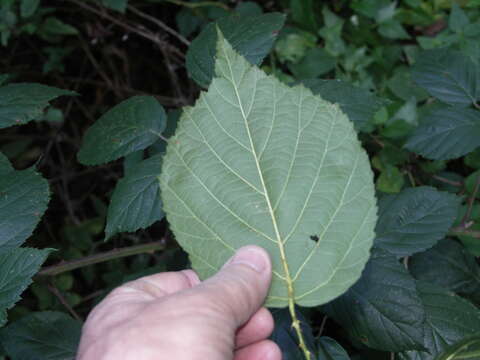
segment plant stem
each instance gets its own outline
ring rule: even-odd
[[[71,261],[59,263],[59,264],[47,267],[40,271],[36,276],[54,276],[80,268],[124,257],[146,253],[152,253],[158,250],[163,250],[165,247],[165,243],[157,241],[145,244],[134,246],[111,250],[106,252],[94,255]]]

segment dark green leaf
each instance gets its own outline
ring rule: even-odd
[[[375,245],[398,256],[406,256],[430,248],[446,235],[456,218],[460,201],[455,195],[438,191],[434,188],[428,187],[407,188],[397,195],[386,195],[379,200],[379,218],[377,224]]]
[[[69,91],[43,85],[39,84],[20,83],[0,87],[0,128],[24,124],[41,116],[45,108],[49,105],[49,101],[63,95],[74,95],[74,93]]]
[[[318,30],[318,25],[316,17],[316,9],[314,8],[315,0],[290,0],[290,7],[293,21],[297,23],[299,27],[301,27],[314,33]]]
[[[409,259],[409,269],[413,276],[418,279],[427,282],[432,283],[455,292],[465,294],[471,294],[480,290],[480,268],[474,256],[467,252],[463,246],[455,241],[450,239],[443,239],[435,246],[427,251],[416,254]]]
[[[23,171],[12,171],[4,173],[0,178],[0,251],[21,245],[32,233],[46,209],[49,199],[49,189],[48,182],[31,168]],[[3,163],[0,168],[0,174],[3,169],[8,171],[9,163],[2,161]]]
[[[479,310],[469,302],[451,292],[434,285],[423,282],[417,282],[417,288],[426,313],[426,320],[424,324],[424,345],[427,351],[410,351],[400,354],[400,359],[405,360],[434,360],[443,351],[449,346],[468,337],[480,332],[480,314]]]
[[[329,337],[324,336],[319,338],[317,342],[318,352],[318,360],[351,360],[344,348],[333,339]]]
[[[433,96],[449,104],[463,106],[469,106],[480,98],[480,67],[467,57],[461,53],[457,51],[445,49],[428,50],[421,53],[412,70],[413,74],[413,78],[419,85],[423,87]]]
[[[271,13],[247,18],[234,15],[219,20],[215,23],[208,24],[197,38],[191,44],[188,50],[186,60],[186,65],[189,73],[193,80],[197,82],[200,86],[206,87],[209,85],[214,74],[214,56],[216,52],[217,34],[217,26],[222,32],[227,40],[232,44],[233,48],[246,58],[252,64],[259,65],[270,50],[278,33],[281,29],[285,19],[284,15],[277,13]]]
[[[54,17],[48,17],[44,22],[41,27],[41,32],[45,34],[45,36],[60,35],[78,35],[78,30],[74,27],[70,25],[65,23],[59,19]]]
[[[304,360],[304,356],[298,345],[298,338],[292,326],[292,321],[288,308],[283,309],[276,309],[271,312],[274,318],[275,327],[270,339],[276,343],[280,348],[282,352],[282,360]],[[300,322],[307,346],[313,353],[315,346],[311,327],[309,326],[308,321],[297,308],[297,316]]]
[[[296,63],[289,63],[288,66],[297,79],[301,80],[304,79],[316,78],[334,69],[336,62],[335,58],[328,54],[324,49],[318,48],[313,48],[308,50],[304,58],[300,62]]]
[[[5,251],[0,251],[0,272],[1,276],[0,281],[0,328],[6,321],[6,310],[12,307],[20,298],[20,296],[26,288],[30,285],[32,276],[38,271],[40,267],[47,257],[50,250],[42,250],[27,248],[18,248]]]
[[[319,95],[326,100],[338,104],[342,110],[346,113],[354,124],[357,131],[363,130],[373,116],[386,102],[367,90],[357,87],[345,82],[336,80],[330,80],[310,79],[303,82],[305,86],[311,89],[313,93]]]
[[[475,334],[477,335],[470,336],[446,348],[442,353],[436,360],[478,360],[480,357],[480,333]]]
[[[145,228],[164,217],[160,195],[158,177],[161,171],[161,155],[158,155],[142,161],[131,169],[127,175],[119,181],[113,193],[110,205],[108,209],[106,232],[106,240],[120,232],[132,232],[141,228]]]
[[[165,128],[166,122],[166,115],[163,108],[154,97],[148,96],[135,96],[117,105],[105,114],[92,126],[86,132],[82,146],[78,154],[78,158],[81,163],[88,165],[96,165],[112,161],[136,151],[145,149],[156,141]]]
[[[44,312],[34,312],[9,325],[0,331],[0,340],[11,360],[74,360],[80,338],[82,325],[80,321],[75,320],[63,313],[59,312],[46,311]]]
[[[120,11],[118,12],[124,13],[126,9],[128,4],[128,0],[102,0],[102,4],[107,7],[113,10]]]
[[[251,1],[247,1],[245,2],[240,3],[236,6],[235,11],[241,16],[254,16],[261,15],[263,12],[262,8],[256,3]]]
[[[379,33],[384,37],[390,39],[400,39],[404,40],[406,39],[410,39],[409,35],[405,30],[399,21],[392,19],[388,21],[381,24],[380,25],[378,29]]]
[[[455,32],[460,32],[469,24],[469,20],[466,14],[465,13],[456,2],[452,2],[452,7],[451,12],[449,18],[449,24],[448,24],[450,29]]]
[[[377,250],[367,264],[360,280],[343,295],[325,306],[326,313],[343,326],[346,331],[353,337],[368,346],[375,349],[394,352],[411,349],[423,349],[423,330],[422,326],[425,316],[421,301],[417,293],[414,280],[408,273],[404,266],[397,261],[396,257]]]
[[[40,0],[22,0],[20,4],[20,6],[21,16],[25,18],[32,16],[36,11],[40,3]]]
[[[472,109],[455,106],[442,106],[427,113],[420,125],[409,138],[405,145],[406,148],[427,158],[437,160],[446,160],[460,157],[472,151],[480,145],[480,111]]]
[[[385,166],[382,170],[379,177],[377,178],[376,185],[377,190],[381,192],[388,193],[396,193],[400,192],[404,185],[405,181],[404,176],[397,167],[393,166],[390,164],[385,164]]]

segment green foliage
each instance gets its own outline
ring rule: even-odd
[[[398,262],[396,257],[382,251],[375,251],[372,256],[364,271],[360,280],[343,295],[326,306],[325,310],[329,316],[342,325],[354,339],[372,348],[387,351],[420,350],[424,348],[423,336],[424,332],[422,327],[425,317],[425,311],[417,291],[415,281],[404,267]]]
[[[50,101],[62,95],[74,95],[73,92],[55,88],[39,84],[17,84],[10,84],[0,87],[0,129],[15,125],[21,125],[33,120],[40,118],[44,110],[49,104]]]
[[[105,114],[89,129],[85,135],[83,144],[78,154],[78,160],[84,164],[96,165],[108,162],[146,148],[151,145],[158,139],[165,127],[166,123],[166,115],[164,109],[155,98],[147,96],[136,96],[124,101],[110,110]]]
[[[194,268],[203,279],[215,273],[237,248],[254,242],[267,249],[273,258],[273,278],[267,304],[274,307],[284,307],[291,301],[306,306],[320,305],[336,297],[357,280],[366,261],[373,236],[376,210],[372,177],[367,158],[358,141],[352,125],[338,107],[315,96],[302,86],[290,88],[252,66],[232,49],[229,43],[220,36],[216,64],[216,74],[207,93],[202,94],[194,107],[185,109],[174,137],[169,142],[160,179],[165,210],[177,240],[190,255]],[[293,286],[296,292],[288,296]],[[265,119],[271,119],[269,124],[265,124]]]
[[[158,175],[161,171],[162,157],[157,155],[142,161],[132,167],[124,178],[119,181],[112,195],[110,205],[108,209],[107,222],[105,233],[107,239],[120,232],[132,232],[142,228],[146,228],[155,222],[163,218],[162,204],[160,198],[158,182]]]
[[[419,187],[404,190],[397,195],[391,195],[383,196],[379,202],[379,218],[376,229],[376,246],[398,256],[408,256],[432,247],[436,242],[444,237],[454,222],[458,213],[459,199],[454,195],[436,190],[429,187]]]
[[[200,86],[205,87],[209,85],[214,74],[214,58],[217,41],[217,28],[221,30],[224,35],[231,43],[234,49],[244,56],[250,63],[258,65],[269,52],[278,33],[283,25],[285,17],[281,14],[271,13],[247,18],[243,18],[237,15],[233,15],[219,20],[218,22],[207,25],[197,38],[193,41],[188,50],[186,60],[186,64],[189,74]]]
[[[82,324],[63,313],[57,312],[46,311],[44,312],[35,312],[30,314],[0,330],[0,340],[5,346],[6,352],[12,360],[40,359],[45,360],[71,360],[75,359],[76,350],[79,342]]]

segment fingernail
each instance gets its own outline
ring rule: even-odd
[[[264,272],[268,265],[268,259],[266,253],[261,249],[255,246],[245,246],[247,247],[240,248],[231,259],[227,264],[242,264],[248,266],[257,272],[260,273]]]

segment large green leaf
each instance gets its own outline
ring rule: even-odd
[[[417,288],[426,312],[426,320],[424,326],[424,345],[427,351],[409,351],[404,353],[400,353],[400,359],[405,360],[434,360],[446,349],[450,346],[468,337],[480,332],[480,311],[469,302],[451,292],[441,288],[435,285],[423,282],[417,282]]]
[[[435,284],[452,291],[467,294],[477,293],[480,289],[480,267],[477,263],[475,257],[469,253],[462,245],[455,241],[450,239],[443,239],[434,247],[424,252],[412,256],[409,261],[409,269],[415,278],[427,282]]]
[[[480,111],[473,109],[456,106],[451,107],[447,106],[441,106],[427,113],[419,127],[415,129],[414,133],[410,136],[405,145],[406,148],[427,158],[437,160],[446,160],[460,157],[474,150],[480,146]]]
[[[38,270],[48,255],[50,250],[42,250],[27,248],[18,248],[8,251],[0,252],[0,327],[6,323],[6,310],[13,306],[20,298],[21,293],[26,289],[31,282],[31,278]]]
[[[25,83],[19,83],[15,84],[11,84],[0,87],[0,128],[24,124],[41,116],[45,108],[49,105],[49,101],[63,95],[74,95],[74,93],[69,91],[43,85],[39,84]]]
[[[74,360],[80,338],[82,323],[61,312],[47,311],[45,312],[34,312],[9,325],[0,331],[0,340],[11,360],[32,360],[36,359],[47,360]]]
[[[379,218],[377,223],[375,245],[395,255],[404,256],[430,248],[445,236],[457,217],[460,200],[453,194],[438,191],[434,188],[428,187],[408,188],[397,195],[388,195],[381,198],[379,202]]]
[[[436,49],[423,52],[418,58],[412,70],[413,74],[413,79],[433,96],[448,104],[464,106],[469,106],[480,98],[480,67],[466,56],[459,52],[447,49]]]
[[[270,13],[245,18],[235,14],[221,19],[214,23],[207,25],[200,34],[191,44],[188,50],[186,58],[186,66],[189,73],[193,80],[203,87],[208,87],[214,75],[215,69],[215,61],[214,57],[216,50],[217,38],[217,26],[222,32],[227,40],[232,44],[233,48],[246,58],[252,64],[258,65],[269,52],[273,44],[278,33],[284,24],[285,18],[284,14],[274,13]]]
[[[345,82],[337,80],[332,80],[310,79],[303,82],[305,86],[312,90],[313,93],[319,95],[326,100],[338,104],[342,110],[346,113],[355,126],[358,131],[364,130],[369,121],[385,102],[367,90],[357,87]]]
[[[421,300],[416,290],[415,281],[393,255],[389,255],[382,251],[376,251],[367,265],[359,281],[343,295],[325,306],[325,310],[332,318],[343,326],[351,336],[368,346],[375,349],[394,352],[398,351],[416,349],[423,349],[423,330],[422,326],[425,316]]]
[[[316,0],[290,0],[290,5],[292,17],[293,21],[297,23],[301,27],[314,33],[318,32],[318,22],[316,16],[317,12],[315,6]]]
[[[131,169],[125,177],[119,181],[113,193],[107,216],[106,235],[107,239],[120,232],[131,232],[139,229],[148,227],[156,221],[160,220],[164,217],[160,196],[158,177],[161,170],[161,156],[158,155],[142,161]]]
[[[20,245],[31,235],[46,209],[49,199],[49,191],[48,182],[31,168],[23,171],[14,171],[4,156],[0,154],[0,188],[0,252]]]
[[[163,108],[154,97],[148,96],[136,96],[124,101],[108,111],[92,126],[86,132],[82,146],[78,154],[79,161],[87,165],[96,165],[112,161],[136,151],[144,149],[154,143],[165,128],[166,122],[166,115]]]
[[[258,244],[268,250],[273,260],[273,279],[267,303],[271,307],[281,307],[292,301],[304,306],[314,306],[328,301],[341,294],[358,279],[368,258],[376,219],[376,205],[372,175],[367,155],[361,147],[351,123],[338,106],[323,100],[302,86],[290,88],[250,64],[233,50],[225,39],[219,38],[216,68],[217,76],[193,107],[184,109],[175,134],[169,141],[160,179],[164,209],[177,240],[188,253],[201,278],[213,275],[237,249],[248,244]]]

